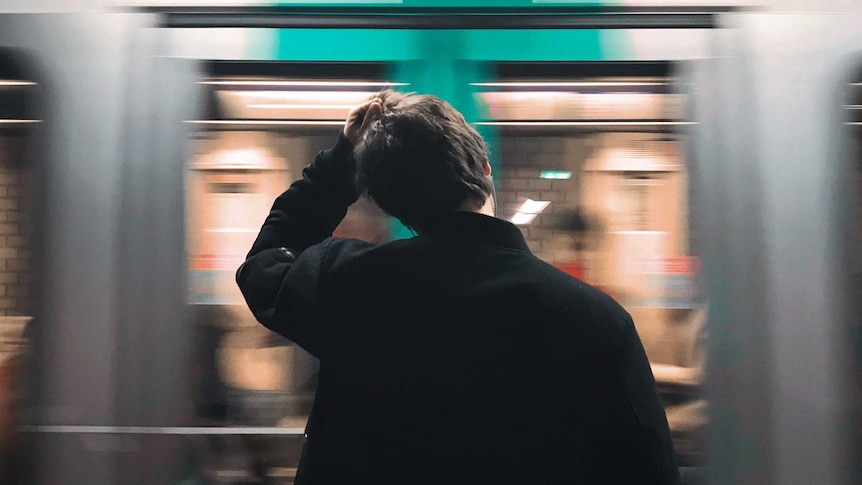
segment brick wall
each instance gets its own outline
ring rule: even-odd
[[[23,146],[21,138],[8,135],[0,135],[0,316],[22,316],[31,314],[30,267],[30,225],[26,191],[26,174],[20,157]]]
[[[542,259],[553,262],[554,256],[550,241],[553,235],[560,232],[552,228],[557,224],[560,215],[578,207],[580,198],[580,178],[584,163],[590,156],[594,148],[594,142],[587,136],[572,135],[567,137],[524,134],[504,134],[500,146],[501,174],[494,175],[498,193],[498,216],[509,220],[526,199],[550,201],[550,206],[530,224],[521,227],[528,244],[533,252]],[[572,172],[572,178],[567,180],[550,180],[540,178],[540,173],[547,170]]]

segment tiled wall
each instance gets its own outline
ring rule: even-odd
[[[28,208],[26,193],[26,173],[22,164],[21,152],[23,145],[21,139],[8,136],[0,136],[0,316],[20,316],[29,315],[31,311],[30,277],[30,212]]]
[[[498,195],[498,216],[509,220],[526,199],[550,201],[550,206],[530,224],[520,227],[532,251],[538,256],[549,261],[554,259],[550,240],[560,215],[578,207],[580,196],[580,176],[584,163],[591,155],[594,149],[592,141],[586,136],[559,137],[528,134],[504,134],[499,149],[502,174],[495,176]],[[539,178],[542,171],[572,171],[572,178],[567,180],[551,180]]]

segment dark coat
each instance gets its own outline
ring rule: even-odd
[[[342,136],[333,149],[321,153],[300,179],[278,198],[236,280],[259,322],[290,339],[321,359],[319,385],[309,424],[297,484],[546,484],[678,484],[679,476],[667,421],[644,350],[629,314],[609,297],[532,256],[518,228],[503,220],[469,212],[451,212],[418,237],[379,245],[330,236],[356,196],[351,189],[351,146]]]

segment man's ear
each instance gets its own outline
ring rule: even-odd
[[[484,169],[485,175],[486,176],[490,176],[492,171],[491,168],[490,164],[486,162]]]

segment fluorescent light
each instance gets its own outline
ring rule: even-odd
[[[0,80],[0,86],[4,87],[11,86],[33,86],[37,84],[37,83],[30,81],[8,80]]]
[[[523,225],[531,223],[537,216],[537,214],[528,214],[517,212],[511,219],[511,223],[518,225]]]
[[[862,110],[862,105],[847,105],[846,104],[845,109],[852,110]]]
[[[586,87],[630,87],[653,86],[664,86],[669,84],[666,82],[659,82],[613,81],[601,82],[598,81],[594,82],[499,82],[471,83],[472,86],[493,87]]]
[[[527,214],[539,214],[545,210],[549,206],[551,202],[547,201],[535,201],[531,199],[527,199],[523,204],[519,210],[519,212]]]
[[[43,121],[41,120],[18,119],[0,119],[0,124],[29,124],[40,123]]]
[[[524,202],[519,210],[513,216],[510,220],[513,223],[517,225],[523,225],[531,223],[536,217],[550,205],[550,201],[536,201],[529,199]]]
[[[660,126],[682,126],[697,125],[699,122],[679,121],[487,121],[483,122],[476,122],[475,125],[488,126],[533,126],[537,127],[544,126],[550,127],[557,126]]]
[[[572,174],[571,172],[563,171],[544,171],[540,173],[540,178],[544,179],[561,180],[567,180],[571,178]]]
[[[245,81],[239,80],[235,81],[219,80],[214,81],[200,81],[199,84],[206,85],[231,86],[260,86],[299,87],[307,86],[312,87],[382,87],[405,86],[410,84],[408,83],[378,82],[354,81],[257,81],[249,80]]]
[[[370,94],[366,91],[326,91],[316,90],[312,91],[294,90],[259,90],[255,91],[220,91],[220,93],[225,93],[246,98],[267,99],[271,103],[274,98],[281,100],[285,103],[304,104],[332,104],[332,100],[336,99],[343,103],[345,99],[350,99],[352,103],[354,98],[358,101],[364,101],[369,99]],[[314,98],[314,103],[307,101]]]
[[[250,104],[246,107],[257,109],[351,109],[357,105],[337,105],[315,104]]]
[[[277,125],[310,126],[339,126],[344,124],[344,121],[328,120],[191,120],[185,122],[190,124],[211,125],[254,125],[258,126]]]

